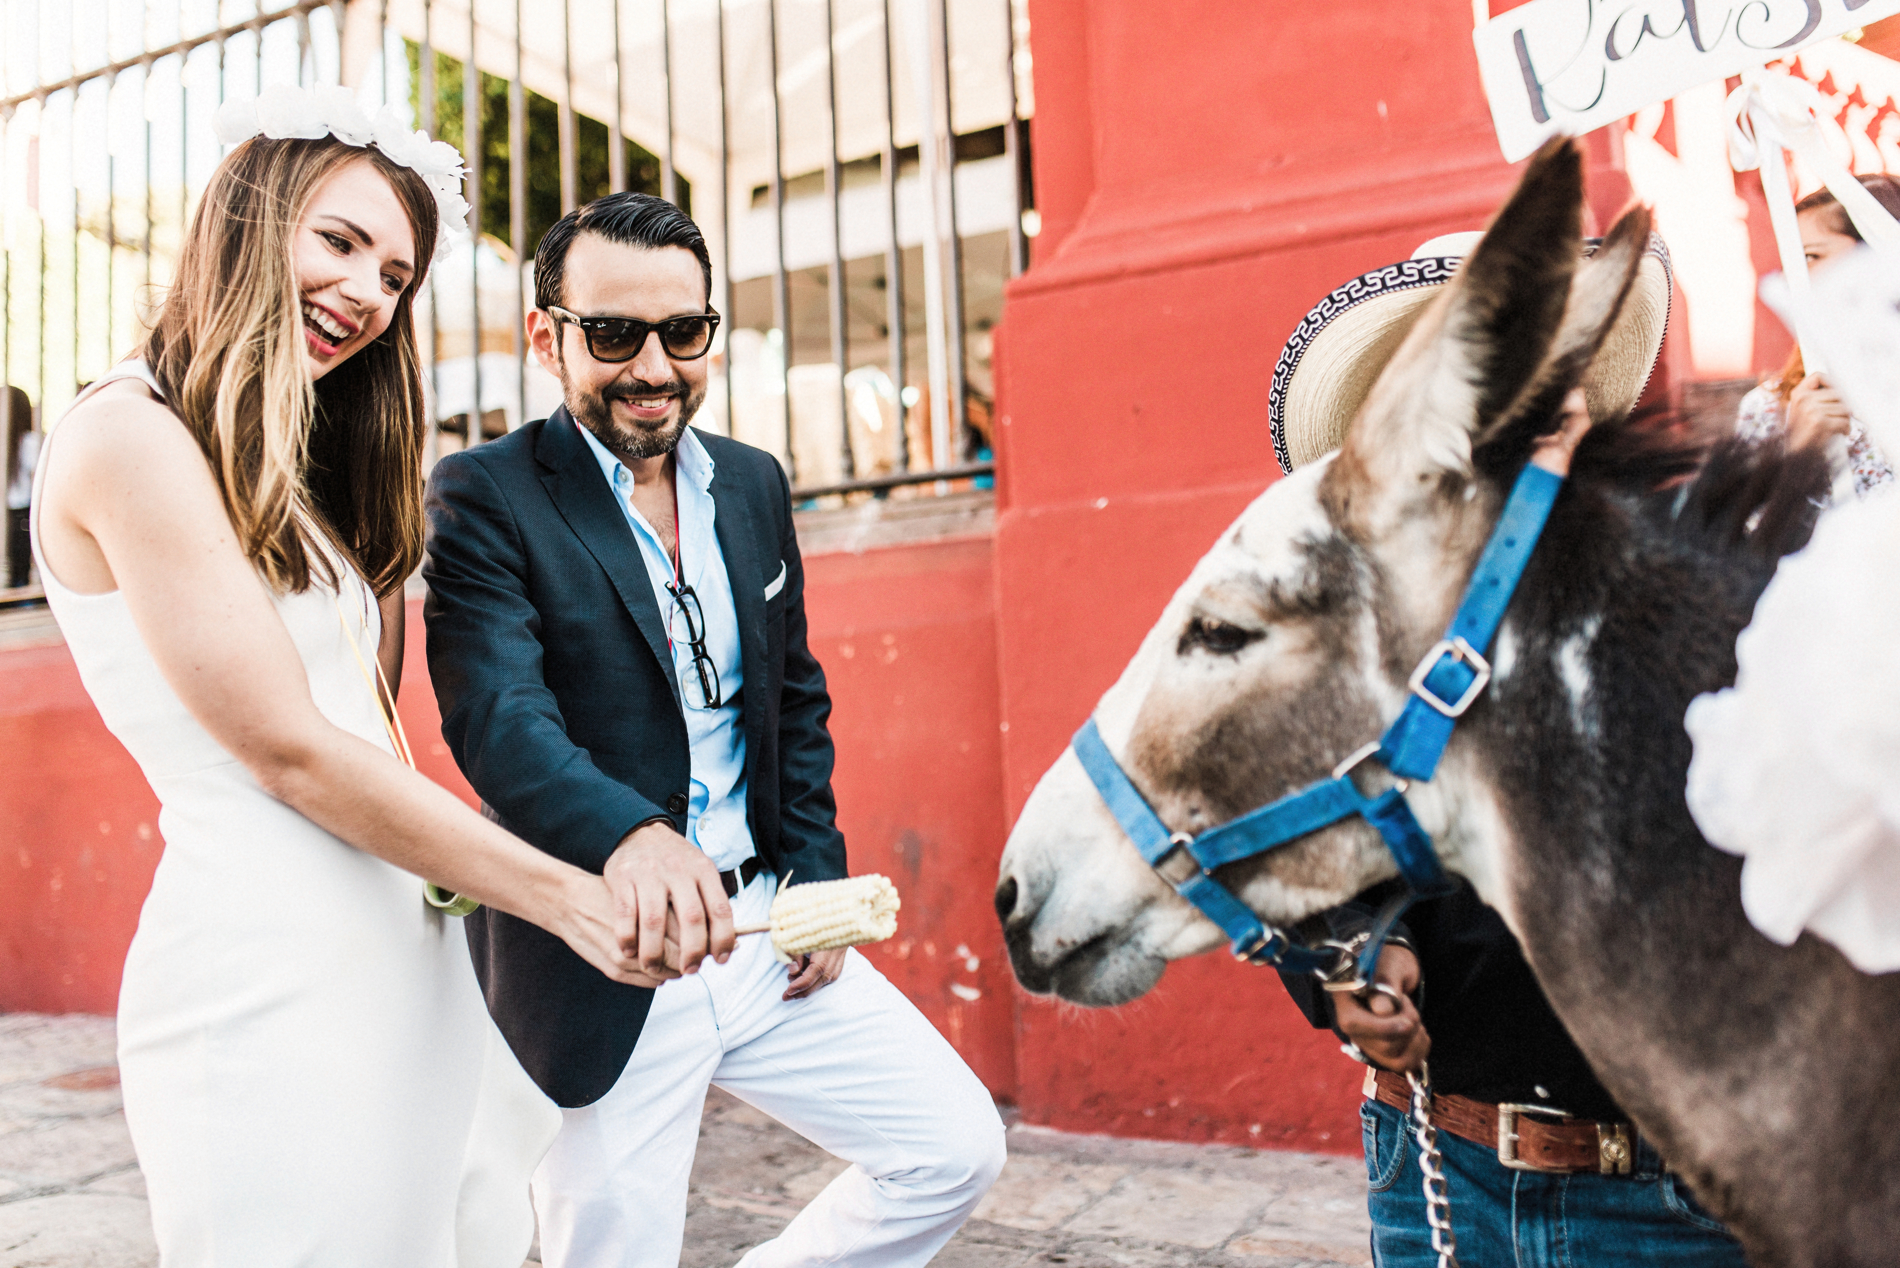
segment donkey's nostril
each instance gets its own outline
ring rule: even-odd
[[[1014,910],[1018,899],[1018,883],[1012,875],[1004,879],[999,885],[994,896],[995,908],[1000,919],[1007,922]]]

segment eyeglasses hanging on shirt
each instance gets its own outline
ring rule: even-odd
[[[698,688],[698,698],[694,699],[691,682],[682,682],[682,689],[691,707],[711,710],[720,708],[722,704],[720,681],[716,666],[705,645],[706,625],[703,610],[698,597],[690,584],[682,582],[678,584],[667,583],[665,588],[674,600],[684,620]]]

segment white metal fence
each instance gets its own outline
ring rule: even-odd
[[[525,355],[520,316],[532,296],[531,248],[556,216],[607,191],[639,187],[681,203],[700,222],[714,253],[714,304],[725,316],[703,423],[777,453],[808,497],[846,491],[927,493],[988,471],[991,392],[989,333],[1036,224],[1025,152],[1033,102],[1022,0],[92,0],[0,0],[0,379],[24,391],[40,427],[137,341],[169,278],[194,199],[223,153],[209,126],[218,102],[279,82],[343,82],[369,106],[389,102],[464,150],[470,163],[471,242],[435,267],[419,315],[431,375],[432,455],[502,433],[558,404],[558,385]]]

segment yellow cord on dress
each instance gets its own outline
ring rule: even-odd
[[[374,663],[374,672],[362,655],[357,633],[351,631],[339,590],[334,597],[340,623],[362,674],[374,697],[389,740],[397,756],[413,770],[418,769],[395,703],[395,698],[378,659]],[[479,909],[480,902],[425,881],[424,897],[427,904],[451,916],[464,917]],[[367,633],[367,618],[360,633]]]

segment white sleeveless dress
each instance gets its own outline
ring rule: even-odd
[[[340,840],[268,794],[193,718],[159,672],[119,592],[85,595],[66,589],[44,560],[35,523],[34,550],[50,605],[104,723],[135,757],[160,800],[164,851],[126,960],[118,1013],[119,1057],[127,1120],[145,1178],[163,1268],[520,1268],[533,1239],[528,1180],[561,1124],[560,1112],[528,1078],[485,1011],[459,920],[425,906],[422,880]],[[331,723],[389,752],[383,724],[350,637],[368,664],[381,630],[370,588],[347,571],[341,598],[321,586],[273,601],[301,655],[315,704]],[[105,379],[140,378],[159,391],[144,365],[126,362]],[[58,457],[50,439],[39,480]]]

